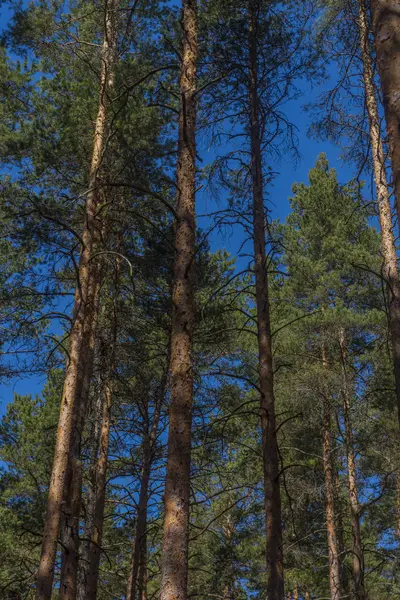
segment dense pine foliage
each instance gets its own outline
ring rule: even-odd
[[[191,600],[375,600],[400,599],[400,287],[397,254],[400,201],[400,13],[395,0],[182,0],[182,4],[171,0],[8,0],[0,3],[4,16],[0,41],[0,375],[3,406],[0,423],[0,599],[9,600]],[[331,167],[330,157],[322,152],[310,161],[307,181],[297,182],[295,164],[303,158],[296,127],[307,116],[312,122],[308,135],[338,145],[348,177]],[[291,169],[293,182],[288,215],[277,220],[274,182],[282,165]],[[310,102],[304,89],[324,90]],[[30,394],[13,393],[21,381]]]

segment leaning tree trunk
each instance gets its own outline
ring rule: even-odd
[[[253,198],[253,227],[254,261],[256,292],[260,402],[260,411],[264,476],[264,502],[266,526],[267,600],[284,600],[282,528],[279,464],[276,427],[270,318],[268,278],[265,245],[265,219],[263,189],[261,135],[257,70],[258,66],[257,55],[257,20],[259,0],[250,0],[248,5],[249,17],[249,77],[248,81],[250,124],[252,190]]]
[[[358,0],[359,6],[359,25],[366,104],[369,118],[371,147],[381,234],[381,251],[383,260],[382,274],[387,286],[388,306],[392,347],[392,354],[396,391],[398,418],[400,427],[400,286],[391,212],[389,192],[387,183],[383,149],[380,132],[379,116],[368,35],[368,21],[364,0]],[[375,1],[374,17],[378,60],[382,74],[382,87],[393,85],[387,80],[392,70],[392,61],[388,73],[385,72],[383,60],[385,52],[384,31],[390,31],[389,25],[397,23],[400,31],[400,16],[386,16],[383,7],[384,3]],[[400,191],[400,119],[395,127],[399,140],[396,153],[398,163],[396,184],[397,188],[397,207],[399,211]],[[396,506],[398,535],[400,535],[400,473],[398,470],[397,481],[397,501]],[[393,84],[398,83],[397,107],[400,111],[400,72],[398,67],[398,72]],[[400,51],[393,60],[400,67]],[[387,7],[399,4],[392,2],[385,2]],[[397,103],[390,101],[392,108]],[[391,98],[394,92],[387,92]],[[387,43],[391,44],[392,36]],[[394,166],[394,160],[392,152],[392,160]],[[396,168],[393,166],[394,173]]]
[[[195,225],[196,113],[196,98],[197,28],[196,0],[182,0],[183,43],[180,82],[180,104],[177,179],[177,194],[174,272],[172,298],[173,307],[171,337],[171,354],[170,369],[171,383],[167,467],[165,490],[165,513],[163,541],[161,600],[185,600],[187,595],[188,565],[188,542],[192,406],[193,387],[192,336],[195,313],[194,296]]]
[[[150,431],[147,422],[142,444],[143,459],[136,527],[134,542],[131,560],[131,566],[128,581],[126,600],[135,600],[137,590],[139,599],[144,593],[147,546],[147,520],[148,494],[151,470],[154,454],[162,405],[164,400],[168,378],[169,363],[170,357],[168,351],[166,365],[160,383],[156,400],[154,413]],[[148,404],[147,406],[147,421],[149,415]]]
[[[108,7],[105,22],[106,28],[101,56],[100,101],[95,127],[94,141],[89,180],[89,190],[86,202],[84,227],[82,235],[82,249],[79,262],[78,273],[79,284],[75,296],[74,320],[70,335],[69,356],[62,397],[51,478],[49,487],[48,502],[41,555],[36,584],[36,600],[51,600],[53,580],[62,505],[75,419],[80,412],[79,399],[85,376],[84,369],[89,367],[86,361],[89,354],[88,345],[95,316],[93,297],[96,293],[90,291],[96,289],[98,283],[99,269],[97,262],[91,259],[98,239],[99,225],[97,221],[97,214],[100,201],[98,186],[98,175],[101,164],[104,147],[107,118],[107,98],[113,86],[113,69],[116,57],[116,42],[117,36],[116,23],[118,8],[118,0],[111,0]]]
[[[400,6],[398,0],[371,0],[372,21],[378,69],[381,85],[391,161],[398,218],[400,223],[400,103]],[[360,10],[363,14],[360,18],[362,29],[367,24],[364,0],[359,0]],[[367,43],[363,48],[367,49]]]
[[[322,455],[324,478],[325,504],[325,514],[327,534],[328,550],[328,560],[329,576],[330,594],[331,600],[340,600],[340,566],[337,536],[336,532],[334,482],[332,463],[331,421],[331,408],[328,400],[325,396],[323,410],[323,432]],[[325,368],[328,368],[327,357],[326,359],[325,348],[322,348],[322,363]]]
[[[339,333],[339,339],[341,351],[343,378],[343,411],[345,434],[345,440],[348,480],[349,499],[351,516],[352,540],[353,566],[353,575],[355,598],[357,600],[366,600],[367,597],[364,582],[364,576],[365,572],[360,523],[360,508],[358,498],[355,457],[352,426],[351,427],[350,407],[350,393],[347,369],[347,350],[344,330],[342,328]]]

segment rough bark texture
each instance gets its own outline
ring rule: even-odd
[[[391,159],[397,208],[397,214],[400,215],[400,6],[398,0],[371,0],[371,9],[378,69],[380,77]],[[367,13],[364,8],[364,15]]]
[[[191,432],[192,414],[193,374],[191,350],[192,346],[192,335],[195,312],[194,299],[195,216],[196,110],[197,18],[195,0],[183,0],[182,7],[183,42],[180,81],[180,108],[177,176],[177,216],[175,240],[175,257],[172,299],[173,307],[171,338],[171,395],[169,417],[168,451],[165,493],[165,511],[162,567],[161,600],[185,600],[187,595],[188,561],[188,536],[190,481]]]
[[[168,352],[166,366],[160,384],[156,401],[155,410],[150,430],[147,422],[142,443],[143,459],[139,498],[136,527],[131,562],[131,566],[128,581],[126,600],[135,600],[137,592],[139,600],[145,592],[147,542],[146,538],[147,526],[147,513],[149,484],[152,464],[154,456],[154,452],[162,404],[164,399],[167,385],[169,363],[170,357]],[[147,408],[147,420],[148,418],[148,406]]]
[[[324,475],[325,507],[325,515],[327,532],[328,552],[329,583],[331,600],[340,600],[340,567],[337,536],[336,534],[335,511],[334,484],[331,450],[332,450],[331,435],[331,408],[328,399],[324,397],[323,418],[323,434],[322,455]],[[322,363],[325,368],[328,368],[328,364],[324,346],[322,349]]]
[[[389,195],[379,121],[379,116],[368,35],[368,20],[364,0],[358,0],[359,8],[359,25],[366,104],[369,118],[371,147],[381,233],[382,275],[387,285],[388,305],[392,346],[392,353],[396,392],[399,426],[400,424],[400,286]],[[400,33],[400,7],[397,2],[385,2],[374,0],[373,9],[376,47],[383,88],[391,88],[386,91],[385,111],[391,115],[392,125],[388,127],[391,140],[395,139],[394,131],[397,131],[396,159],[392,155],[393,171],[397,173],[396,180],[397,208],[399,212],[400,188]],[[397,476],[397,531],[400,536],[400,472]],[[393,51],[393,62],[386,55]],[[396,77],[392,72],[397,64]],[[397,91],[397,102],[395,98],[395,88]],[[393,74],[393,82],[388,81]],[[392,120],[396,118],[396,125]]]
[[[329,404],[325,403],[324,409],[323,428],[323,457],[324,477],[325,499],[326,521],[328,548],[329,572],[329,582],[330,586],[331,600],[340,600],[340,568],[338,547],[335,524],[334,497],[333,486],[333,476],[331,460],[331,417]]]
[[[118,0],[111,0],[107,8],[107,14],[105,19],[106,27],[101,59],[100,102],[95,126],[94,141],[89,180],[89,191],[86,202],[84,229],[82,235],[82,250],[80,255],[78,276],[79,280],[75,296],[74,321],[70,336],[69,356],[62,397],[51,478],[49,488],[47,509],[40,562],[37,577],[36,600],[51,600],[54,570],[61,516],[61,509],[63,500],[70,453],[74,430],[74,423],[78,422],[80,410],[79,399],[84,384],[85,370],[88,366],[87,360],[90,352],[88,345],[93,327],[94,310],[91,295],[96,287],[96,280],[98,273],[98,265],[91,258],[98,238],[99,228],[97,217],[98,206],[100,202],[97,181],[103,153],[107,118],[107,97],[113,85],[113,70],[116,54],[116,24]]]
[[[353,567],[353,576],[355,600],[366,600],[367,596],[365,591],[364,578],[365,571],[364,566],[364,558],[361,535],[360,520],[360,508],[358,499],[358,495],[354,446],[350,412],[351,406],[351,388],[349,385],[349,376],[347,370],[347,352],[345,334],[342,328],[339,333],[339,339],[341,351],[343,378],[343,412],[345,431],[345,441],[348,478],[349,501],[351,517],[352,539]]]
[[[261,130],[258,91],[257,66],[257,21],[259,9],[259,0],[250,0],[248,5],[249,17],[249,97],[253,210],[254,267],[255,271],[259,362],[260,416],[261,421],[264,476],[264,501],[266,524],[266,545],[267,591],[268,600],[284,600],[284,593],[282,531],[281,505],[278,449],[277,444],[271,337],[269,295],[265,245],[265,220],[262,171]]]

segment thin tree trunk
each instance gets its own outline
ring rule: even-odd
[[[117,308],[117,303],[120,275],[120,257],[116,261],[114,282],[113,303],[109,325],[109,336],[100,336],[99,394],[101,399],[96,406],[98,410],[96,420],[101,426],[94,424],[98,432],[98,439],[95,443],[93,459],[91,491],[88,508],[88,519],[85,533],[88,537],[85,549],[85,563],[82,562],[78,594],[78,600],[96,600],[97,593],[103,528],[106,488],[106,479],[108,463],[108,451],[111,421],[111,416],[113,389],[113,373],[115,366],[118,321]]]
[[[277,444],[271,336],[268,278],[265,247],[265,222],[262,167],[261,134],[257,72],[257,21],[259,0],[250,0],[248,5],[249,17],[249,95],[251,150],[251,166],[253,193],[253,231],[257,316],[259,367],[260,411],[264,476],[264,501],[266,524],[266,542],[267,594],[268,600],[284,600],[282,528],[278,448]]]
[[[362,57],[366,104],[369,118],[371,146],[381,234],[381,250],[383,261],[382,274],[387,286],[388,306],[392,347],[392,353],[399,425],[400,427],[400,286],[389,195],[380,130],[376,91],[373,78],[373,70],[368,35],[368,21],[364,0],[358,0],[359,6],[359,26]],[[400,36],[400,8],[397,2],[386,2],[374,0],[374,19],[378,62],[380,66],[383,88],[389,88],[385,93],[387,110],[392,115],[392,109],[396,104],[393,99],[394,89],[398,89],[396,120],[400,115],[399,109],[400,105],[400,51],[388,64],[386,73],[384,65],[385,46],[384,37],[387,30],[388,36],[392,26],[394,31],[397,22],[398,31],[396,35]],[[396,181],[397,207],[399,212],[400,192],[400,119],[395,126],[391,125],[392,141],[397,135],[395,158],[392,152],[392,163]],[[396,506],[398,535],[400,535],[400,472],[397,476],[397,501]],[[389,80],[393,73],[393,67],[397,63],[396,76],[391,84]],[[389,50],[394,39],[392,34],[388,39]],[[390,7],[397,8],[397,18],[395,11],[391,14]]]
[[[339,338],[341,353],[343,376],[343,411],[346,445],[346,453],[348,477],[349,500],[351,516],[352,538],[353,566],[353,575],[355,596],[356,600],[366,600],[367,597],[364,584],[364,558],[362,544],[360,522],[360,508],[358,498],[358,493],[356,475],[356,469],[353,436],[351,424],[350,409],[350,393],[348,381],[347,364],[347,350],[344,330],[340,328]]]
[[[67,476],[65,485],[64,517],[61,524],[62,553],[59,600],[75,600],[77,591],[77,585],[79,550],[79,527],[82,487],[81,443],[86,416],[90,384],[92,376],[94,351],[100,296],[100,284],[101,280],[100,269],[98,264],[92,282],[91,314],[85,322],[82,346],[81,359],[86,368],[82,369],[83,379],[78,387],[75,408],[77,414],[72,431]]]
[[[152,462],[154,457],[154,448],[157,436],[162,404],[164,400],[167,385],[170,356],[168,352],[165,369],[162,375],[157,397],[153,419],[150,432],[146,423],[146,431],[144,432],[142,445],[143,451],[143,460],[138,507],[136,528],[131,561],[131,565],[127,589],[126,600],[135,600],[137,590],[140,597],[143,593],[145,575],[146,547],[147,517],[148,493]],[[148,405],[147,407],[147,420],[148,418]]]
[[[138,585],[137,583],[138,591],[138,600],[147,600],[147,533],[145,533],[142,544],[142,553],[141,560],[138,577]]]
[[[89,549],[89,563],[87,572],[85,600],[96,600],[98,583],[103,527],[105,502],[106,492],[106,480],[108,461],[108,451],[111,422],[111,415],[113,388],[112,375],[115,364],[116,325],[113,325],[113,337],[111,355],[107,357],[110,364],[104,385],[104,392],[102,418],[99,452],[95,473],[95,500],[93,514],[93,521]]]
[[[325,510],[328,548],[329,580],[331,600],[340,600],[340,566],[336,531],[335,514],[334,484],[331,452],[332,448],[331,437],[331,410],[328,399],[325,398],[323,410],[323,443],[322,452],[324,476],[325,504]],[[322,349],[322,365],[328,369],[328,365],[324,346]]]
[[[143,462],[137,518],[135,537],[131,561],[131,566],[127,591],[126,600],[135,600],[137,591],[139,587],[138,582],[138,576],[144,556],[144,543],[146,539],[147,521],[147,514],[148,492],[151,468],[151,450],[148,437],[145,434],[143,442]]]
[[[177,217],[175,239],[175,257],[172,299],[173,307],[171,338],[171,396],[169,417],[168,453],[165,492],[165,511],[162,566],[161,600],[186,600],[188,573],[188,541],[192,405],[193,387],[192,336],[195,313],[194,294],[195,224],[196,119],[196,98],[197,28],[196,0],[183,0],[182,7],[183,42],[180,81],[180,105],[177,180]]]
[[[398,0],[371,0],[372,23],[373,27],[378,70],[380,78],[391,160],[398,217],[400,213],[400,6]],[[361,9],[366,17],[365,0],[359,0]],[[368,22],[365,17],[365,25]]]
[[[79,262],[78,274],[79,282],[75,295],[74,322],[70,334],[69,357],[64,384],[60,412],[51,478],[50,482],[41,556],[37,577],[36,600],[51,600],[57,546],[69,455],[72,440],[74,420],[79,413],[78,396],[84,378],[85,358],[88,352],[85,330],[93,320],[93,302],[90,302],[90,286],[96,286],[95,277],[98,267],[96,261],[90,260],[98,238],[99,226],[97,222],[97,213],[100,200],[97,185],[98,173],[101,165],[104,146],[107,115],[107,97],[113,86],[113,68],[116,56],[116,25],[118,0],[111,0],[107,8],[106,27],[101,59],[100,96],[99,108],[95,126],[94,143],[89,180],[89,192],[87,196],[84,227],[82,235],[82,249]]]
[[[102,367],[99,348],[101,345],[98,341],[97,345],[96,354],[100,360],[96,360],[99,364],[96,365],[97,383],[94,391],[93,398],[92,417],[93,421],[91,427],[89,444],[90,450],[90,463],[88,477],[88,482],[86,495],[85,518],[85,527],[83,536],[84,542],[81,548],[78,575],[78,581],[77,600],[85,600],[86,596],[87,580],[90,561],[90,542],[94,519],[96,496],[96,472],[97,460],[99,452],[101,432],[104,396],[100,374]]]
[[[351,596],[349,581],[345,558],[346,558],[346,552],[344,540],[344,533],[341,496],[340,489],[340,479],[338,469],[335,465],[334,470],[334,477],[335,513],[337,516],[337,537],[339,557],[341,589],[345,598],[350,598]]]

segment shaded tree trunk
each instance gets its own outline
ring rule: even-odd
[[[252,190],[253,200],[253,231],[257,316],[260,402],[260,410],[264,475],[264,501],[266,524],[266,544],[267,592],[268,600],[283,600],[284,594],[282,528],[278,448],[277,444],[271,336],[268,278],[265,245],[265,221],[262,166],[261,129],[258,92],[257,62],[257,21],[259,9],[259,0],[250,0],[248,5],[249,25],[249,77],[248,82],[250,121]]]
[[[340,478],[337,465],[334,465],[334,479],[335,483],[334,487],[335,503],[335,515],[337,515],[337,528],[336,526],[340,569],[340,577],[341,589],[345,598],[350,598],[351,596],[348,573],[346,563],[346,551],[344,539],[343,514],[343,508],[341,500],[341,495]]]
[[[381,250],[383,261],[382,274],[387,286],[389,321],[391,337],[393,366],[395,379],[398,419],[400,424],[400,286],[391,212],[389,191],[387,183],[383,149],[380,132],[379,116],[368,35],[369,31],[365,0],[358,0],[359,8],[359,27],[366,103],[369,120],[371,146],[381,234]],[[386,52],[390,53],[396,39],[400,42],[400,9],[397,2],[386,2],[375,0],[373,4],[374,22],[378,62],[381,73],[389,131],[392,146],[397,135],[396,149],[392,157],[393,172],[395,173],[397,206],[399,212],[400,190],[400,53],[397,45],[397,52],[392,61],[386,56]],[[397,474],[397,531],[400,536],[400,472]],[[396,64],[396,76],[389,82]],[[395,12],[390,10],[397,7],[397,17]],[[387,42],[383,41],[387,34]]]
[[[398,217],[400,213],[400,6],[397,0],[371,0],[372,21],[378,69],[381,85],[391,160]],[[360,8],[363,12],[361,18],[362,28],[366,13],[364,0],[359,0]]]
[[[85,525],[85,536],[87,536],[80,572],[80,578],[78,590],[78,600],[95,600],[97,595],[104,515],[106,492],[106,479],[108,464],[108,452],[111,422],[111,415],[113,392],[113,378],[114,374],[118,324],[117,305],[120,275],[120,259],[119,256],[116,260],[112,309],[109,321],[109,333],[99,336],[99,353],[100,357],[99,372],[99,388],[98,392],[100,397],[95,406],[96,410],[94,429],[95,437],[92,458],[94,462],[91,469],[91,482],[87,510],[87,519]]]
[[[143,452],[143,459],[136,527],[131,560],[131,565],[127,589],[126,600],[135,600],[137,591],[139,599],[143,596],[145,586],[146,572],[147,536],[147,518],[148,494],[151,469],[154,457],[154,453],[162,405],[165,395],[167,385],[170,356],[168,351],[166,364],[160,384],[150,431],[148,421],[146,424],[146,429],[143,436],[142,446]],[[148,419],[148,405],[147,407],[147,421]]]
[[[74,422],[70,447],[69,461],[65,486],[64,497],[63,518],[61,524],[62,553],[59,600],[76,600],[79,552],[79,528],[82,488],[82,477],[81,444],[88,403],[90,383],[92,377],[94,352],[100,296],[100,286],[101,278],[99,265],[96,265],[96,270],[93,276],[92,284],[93,288],[92,309],[90,317],[86,320],[82,345],[81,359],[86,368],[82,369],[83,379],[77,391],[75,410],[77,417]]]
[[[147,535],[146,532],[143,539],[142,548],[142,555],[141,562],[138,575],[138,600],[147,600]]]
[[[336,534],[335,511],[334,484],[331,452],[332,448],[331,435],[331,409],[328,399],[324,397],[323,416],[323,438],[322,453],[324,476],[325,504],[325,512],[327,535],[328,553],[329,580],[331,600],[340,600],[340,567],[337,536]],[[327,360],[324,347],[322,349],[322,363],[325,368],[328,368]]]
[[[117,33],[116,28],[118,0],[110,0],[105,21],[106,28],[101,58],[100,97],[99,107],[95,126],[94,143],[89,180],[89,191],[86,202],[84,227],[82,235],[82,249],[79,262],[78,273],[79,282],[75,295],[74,320],[70,335],[69,356],[63,390],[51,478],[49,488],[47,509],[40,562],[37,577],[36,600],[51,600],[54,570],[61,516],[62,503],[65,496],[65,487],[69,458],[74,431],[74,426],[80,413],[79,397],[84,384],[85,366],[90,369],[87,361],[90,356],[89,341],[95,318],[94,302],[95,292],[98,283],[99,269],[97,262],[90,260],[97,243],[99,231],[97,216],[100,200],[97,182],[104,147],[107,116],[107,97],[113,86],[113,69],[116,57],[116,43]]]
[[[196,98],[197,28],[196,0],[182,0],[183,41],[180,80],[180,104],[177,179],[177,194],[175,245],[175,259],[172,298],[173,307],[171,337],[171,359],[170,363],[171,385],[167,466],[165,490],[165,512],[163,542],[161,600],[185,600],[187,595],[188,565],[188,541],[192,405],[193,387],[192,336],[195,313],[194,298],[195,218],[196,120]]]
[[[110,355],[106,354],[109,365],[103,387],[104,391],[99,451],[95,472],[95,490],[94,505],[92,509],[93,521],[89,545],[89,562],[87,571],[85,600],[95,600],[97,595],[103,528],[105,500],[106,496],[106,481],[108,461],[108,451],[111,421],[111,414],[113,390],[113,371],[115,363],[116,325],[113,325],[112,339],[112,347]]]
[[[353,576],[355,596],[356,600],[366,600],[367,597],[364,584],[364,559],[361,535],[360,520],[360,508],[358,498],[358,493],[356,475],[356,469],[353,436],[350,413],[351,404],[347,368],[347,352],[345,334],[342,328],[339,333],[339,339],[340,343],[343,375],[343,412],[345,431],[345,439],[348,480],[349,499],[351,516],[352,540],[353,566]]]

